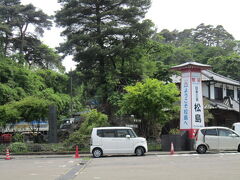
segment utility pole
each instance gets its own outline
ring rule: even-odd
[[[71,100],[70,104],[71,118],[73,114],[73,90],[72,83],[73,85],[72,78],[72,69],[71,67],[70,76],[70,96]]]

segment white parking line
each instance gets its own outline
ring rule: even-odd
[[[212,156],[212,155],[216,156],[220,156],[223,157],[221,156],[234,155],[240,155],[240,153],[236,152],[236,153],[227,152],[225,153],[214,153],[198,154],[177,154],[169,155],[171,154],[167,155],[155,155],[158,157],[162,157],[160,158],[165,157],[192,157],[196,156],[194,157],[207,156]]]

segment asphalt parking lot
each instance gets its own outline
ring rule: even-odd
[[[192,179],[197,180],[209,179],[214,180],[233,180],[240,179],[240,154],[236,153],[218,153],[216,154],[207,154],[203,155],[193,154],[165,155],[154,155],[139,157],[106,157],[98,159],[92,159],[88,165],[79,172],[75,179],[78,180],[126,180],[154,180],[158,179],[169,180],[188,180]]]
[[[201,155],[194,153],[181,153],[173,155],[169,155],[169,153],[151,153],[141,157],[131,156],[108,156],[98,159],[94,159],[87,157],[81,157],[80,159],[76,159],[73,155],[61,156],[47,156],[43,157],[35,156],[23,156],[8,160],[0,159],[0,175],[1,179],[8,180],[18,179],[19,180],[68,180],[72,179],[77,180],[143,180],[154,180],[158,179],[169,180],[196,180],[201,179],[226,180],[235,180],[240,178],[240,153],[232,152],[234,153],[212,153]]]

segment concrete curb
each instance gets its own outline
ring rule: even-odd
[[[75,156],[75,154],[73,153],[65,154],[67,153],[61,154],[48,154],[50,153],[42,154],[18,154],[10,153],[11,160],[12,159],[27,159],[44,158],[74,158]],[[170,155],[170,152],[156,151],[151,151],[145,154],[148,156],[149,155]],[[85,152],[84,153],[80,152],[80,154],[79,152],[80,158],[91,158],[92,156],[92,154]],[[196,154],[196,152],[194,151],[177,151],[173,153],[176,154]],[[7,155],[1,154],[0,159],[5,159],[5,156]]]

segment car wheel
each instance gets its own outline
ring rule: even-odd
[[[239,143],[238,150],[236,151],[240,152],[240,145]]]
[[[135,151],[135,154],[138,156],[143,156],[144,154],[144,149],[141,147],[137,147]]]
[[[99,148],[95,148],[92,153],[94,158],[98,158],[102,156],[102,154],[103,154],[101,149]]]
[[[199,154],[203,154],[206,153],[207,149],[208,148],[204,145],[200,145],[197,147],[197,151]]]

